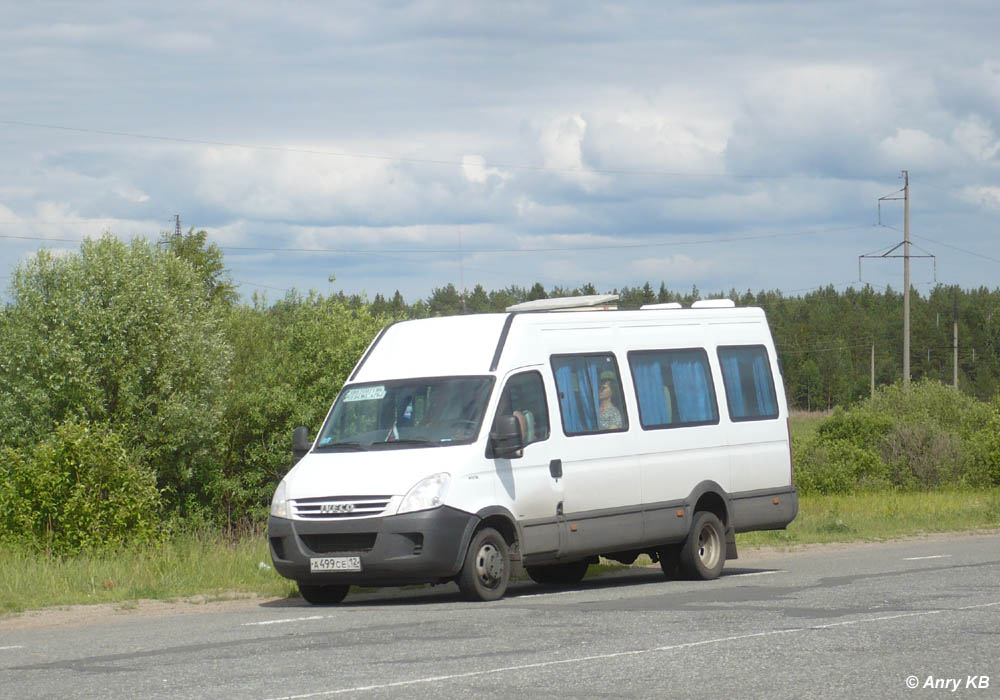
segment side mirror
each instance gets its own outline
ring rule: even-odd
[[[518,458],[522,456],[524,444],[520,423],[514,415],[502,415],[497,417],[493,430],[490,434],[490,444],[493,458]]]
[[[293,462],[296,463],[300,460],[308,453],[311,448],[311,442],[309,439],[309,429],[304,426],[298,426],[293,433],[292,444]]]

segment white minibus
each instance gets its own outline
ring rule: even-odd
[[[648,306],[638,310],[560,311],[580,298],[519,305],[508,312],[402,321],[384,328],[355,366],[312,442],[305,427],[296,430],[292,445],[300,459],[278,485],[271,504],[267,534],[276,571],[297,583],[302,596],[312,604],[340,603],[352,585],[387,586],[455,581],[468,600],[494,600],[503,596],[511,578],[522,574],[546,585],[578,583],[600,556],[628,564],[644,553],[660,564],[667,577],[718,578],[726,559],[736,558],[735,532],[784,528],[797,514],[786,401],[772,336],[761,308],[737,308],[728,300]]]

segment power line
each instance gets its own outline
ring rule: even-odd
[[[258,283],[246,281],[238,280],[232,280],[239,286],[249,286],[272,290],[275,291],[287,292],[292,291],[289,289],[276,287]]]
[[[821,348],[815,348],[791,350],[783,349],[780,346],[775,348],[780,352],[786,354],[799,354],[839,351],[870,347],[870,343],[854,345],[845,345]]]
[[[978,253],[949,244],[922,236],[914,235],[914,237],[939,245],[970,255],[994,262],[1000,263],[1000,259],[989,256],[984,254]]]
[[[690,246],[811,235],[819,235],[868,228],[868,224],[836,228],[730,237],[680,241],[667,241],[644,243],[624,243],[590,246],[558,246],[514,249],[508,248],[478,249],[459,248],[407,249],[382,249],[378,250],[337,248],[305,248],[219,245],[220,250],[247,252],[274,252],[323,253],[373,255],[396,254],[509,254],[575,251],[591,251],[633,249],[678,246]],[[70,239],[0,234],[0,238],[5,239],[69,242],[82,243],[84,239]]]
[[[82,243],[87,239],[72,239],[48,237],[32,236],[6,235],[0,234],[0,238],[6,239],[21,240],[46,241],[76,243]]]
[[[127,220],[116,218],[71,219],[50,220],[26,218],[12,221],[0,221],[0,224],[7,225],[35,224],[48,225],[91,225],[101,222],[122,222]]]
[[[454,159],[422,158],[377,154],[372,154],[266,145],[259,145],[208,139],[202,139],[66,126],[19,120],[0,119],[0,124],[60,131],[175,143],[224,147],[273,152],[281,152],[341,158],[360,159],[432,165],[457,166],[463,167],[469,164],[464,161]],[[778,174],[737,174],[721,172],[700,172],[668,171],[652,169],[626,169],[579,167],[558,167],[485,161],[480,166],[539,172],[586,173],[616,175],[658,176],[704,178],[757,179],[815,179],[815,176]],[[879,179],[882,175],[857,174],[853,179]]]

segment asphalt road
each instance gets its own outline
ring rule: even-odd
[[[516,583],[505,599],[492,603],[464,603],[453,584],[420,590],[387,590],[350,597],[338,607],[312,607],[300,601],[249,602],[235,607],[204,605],[177,615],[175,607],[156,615],[126,613],[57,627],[16,625],[17,619],[0,620],[0,698],[231,698],[251,700],[286,698],[853,698],[1000,698],[1000,534],[950,537],[751,555],[728,563],[722,578],[711,582],[667,581],[657,569],[628,569],[555,591],[528,582]]]

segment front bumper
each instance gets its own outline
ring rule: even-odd
[[[434,583],[452,578],[460,571],[471,536],[480,520],[478,516],[448,507],[392,516],[350,519],[294,520],[269,516],[268,534],[271,557],[276,570],[284,577],[312,585],[341,584],[371,586],[404,585],[418,583]],[[318,556],[358,556],[361,561],[361,572],[333,572],[311,573],[310,558]]]

